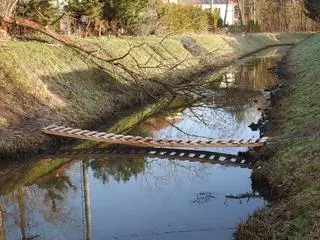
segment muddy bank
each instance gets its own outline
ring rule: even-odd
[[[89,58],[62,46],[36,42],[23,42],[11,40],[1,40],[0,75],[1,89],[0,94],[1,106],[0,129],[1,133],[0,148],[1,156],[9,156],[14,153],[22,153],[32,150],[36,152],[58,143],[40,133],[39,128],[52,123],[84,128],[93,128],[99,123],[108,122],[119,117],[120,112],[155,100],[166,91],[163,85],[151,81],[143,81],[139,86],[135,85],[133,80],[129,81],[120,77],[119,73],[110,66],[103,66]],[[260,49],[273,45],[296,43],[305,37],[305,34],[251,34],[246,36],[193,36],[192,44],[182,43],[180,38],[161,39],[156,37],[121,39],[87,39],[88,44],[95,44],[109,53],[118,56],[123,55],[133,44],[146,43],[142,48],[135,49],[130,57],[120,60],[122,64],[138,71],[136,62],[145,64],[142,73],[147,78],[165,82],[170,85],[185,81],[191,81],[202,72],[218,68]]]
[[[268,122],[265,129],[265,134],[270,137],[274,137],[275,142],[256,155],[261,160],[257,164],[252,176],[254,182],[262,184],[266,195],[271,201],[270,207],[256,213],[238,227],[237,232],[237,239],[319,239],[320,233],[320,219],[319,215],[320,207],[320,141],[319,136],[320,110],[319,97],[320,89],[319,80],[320,72],[318,68],[320,63],[319,56],[320,46],[319,42],[320,34],[315,35],[303,41],[293,48],[290,53],[279,66],[281,81],[283,86],[272,99],[272,108],[268,113]]]

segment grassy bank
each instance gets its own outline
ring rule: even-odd
[[[124,72],[110,65],[98,62],[71,49],[60,45],[31,41],[27,42],[5,39],[0,39],[0,132],[2,137],[0,141],[0,154],[8,154],[37,146],[48,139],[39,132],[39,128],[45,125],[53,123],[79,127],[86,127],[90,124],[105,118],[116,117],[118,112],[138,103],[147,94],[142,90],[133,86],[133,80],[122,78]],[[181,42],[182,37],[164,38],[148,37],[81,39],[84,43],[95,46],[98,51],[102,51],[113,59],[126,54],[131,48],[130,55],[117,61],[147,79],[156,77],[164,81],[173,82],[179,76],[184,76],[191,71],[196,71],[207,65],[218,67],[226,64],[242,56],[274,44],[280,44],[297,43],[307,35],[303,34],[250,34],[245,36],[239,35],[233,36],[211,35],[187,37],[187,43]],[[162,90],[159,85],[149,84],[146,87],[151,94],[156,96]]]
[[[319,239],[320,233],[320,120],[320,104],[319,100],[320,94],[320,33],[300,43],[293,49],[282,69],[284,82],[287,86],[275,98],[275,104],[270,115],[270,122],[266,135],[285,136],[289,141],[280,141],[276,150],[271,146],[274,156],[261,164],[261,169],[256,169],[253,176],[257,179],[263,179],[267,181],[273,200],[270,207],[253,215],[247,222],[238,227],[238,239]]]

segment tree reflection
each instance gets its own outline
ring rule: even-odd
[[[188,173],[183,176],[191,179],[205,176],[208,172],[204,171],[210,168],[208,165],[202,164],[195,164],[187,161],[163,159],[155,158],[151,158],[142,155],[138,157],[127,157],[121,156],[95,159],[89,163],[95,178],[101,180],[104,184],[108,184],[112,179],[117,182],[123,182],[125,183],[133,177],[137,178],[140,173],[141,176],[150,188],[156,187],[157,189],[158,184],[169,184],[175,182],[177,185],[185,180],[179,179],[177,173],[181,171]],[[164,173],[159,175],[160,168]]]
[[[72,183],[69,176],[67,176],[65,172],[66,168],[70,166],[70,164],[71,163],[63,165],[60,169],[54,171],[49,174],[37,179],[36,183],[39,188],[39,189],[43,189],[47,192],[44,195],[44,201],[47,205],[51,205],[51,211],[54,212],[58,212],[57,203],[59,200],[60,202],[64,200],[64,197],[70,189],[71,189],[76,192],[77,191],[77,187],[73,184]]]
[[[278,57],[270,57],[266,58],[258,58],[252,60],[246,64],[240,65],[235,67],[231,67],[224,70],[225,73],[221,82],[220,86],[223,88],[231,88],[246,89],[256,91],[262,90],[264,88],[275,84],[276,82],[275,74],[268,70],[272,68],[277,65]]]
[[[4,232],[4,221],[3,212],[2,199],[0,199],[0,240],[4,240],[5,233]]]
[[[90,162],[90,166],[93,172],[94,177],[101,180],[105,184],[109,183],[111,177],[117,182],[121,182],[121,181],[125,182],[129,181],[132,176],[136,177],[140,173],[145,170],[145,162],[144,157],[138,157],[134,158],[132,157],[128,158],[118,157],[110,157],[106,158],[101,158]]]

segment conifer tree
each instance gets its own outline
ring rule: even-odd
[[[59,9],[55,6],[53,5],[51,0],[31,0],[27,1],[19,1],[17,7],[16,12],[16,16],[31,20],[41,24],[46,25],[53,23],[59,16]]]
[[[104,14],[106,19],[110,22],[116,22],[119,24],[118,28],[119,27],[123,28],[131,33],[134,33],[139,24],[139,14],[140,16],[142,10],[147,6],[148,0],[105,0],[105,9]]]
[[[66,6],[66,10],[71,13],[74,17],[79,18],[83,17],[81,16],[85,16],[90,20],[101,19],[103,15],[103,10],[104,4],[103,0],[69,0],[67,5]]]

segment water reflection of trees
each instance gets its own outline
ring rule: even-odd
[[[106,158],[101,158],[91,161],[90,162],[90,166],[93,172],[93,176],[101,181],[105,184],[109,183],[111,177],[118,182],[122,181],[125,182],[129,181],[131,177],[135,177],[145,169],[145,162],[144,157],[127,158],[113,157],[108,157]]]
[[[213,166],[210,164],[196,163],[194,162],[177,160],[173,160],[154,158],[146,158],[146,165],[145,170],[142,174],[142,178],[149,191],[154,190],[160,189],[162,185],[166,185],[173,184],[179,186],[190,180],[200,179],[208,176],[212,174],[211,167]]]
[[[3,209],[2,202],[0,199],[0,240],[4,240],[4,228],[3,213]]]
[[[274,74],[268,71],[269,69],[274,67],[277,63],[278,59],[277,57],[272,57],[270,58],[260,58],[254,59],[247,63],[236,67],[232,67],[227,69],[222,78],[221,87],[234,87],[242,89],[248,89],[258,91],[268,86],[276,84],[276,78]]]
[[[56,212],[58,211],[57,206],[57,202],[59,201],[63,201],[64,197],[69,190],[72,189],[73,191],[77,191],[77,187],[71,183],[69,176],[62,175],[55,178],[52,178],[48,181],[44,183],[38,184],[38,188],[45,190],[44,198],[43,200],[47,205],[51,205],[51,210],[52,212]]]
[[[85,227],[88,237],[91,233],[90,228],[91,222],[87,219],[91,219],[90,206],[90,196],[89,192],[85,193],[85,186],[89,189],[89,176],[86,184],[82,183],[82,189],[84,193],[81,198],[87,204],[85,217],[80,215],[73,216],[68,208],[73,204],[70,199],[70,191],[78,191],[79,187],[75,183],[81,179],[71,177],[69,169],[71,164],[75,164],[78,168],[73,168],[72,173],[81,172],[80,164],[73,161],[70,162],[42,177],[38,179],[31,185],[18,189],[13,193],[5,197],[6,201],[5,205],[18,206],[9,214],[17,219],[10,231],[18,231],[20,236],[30,237],[34,233],[44,236],[42,230],[35,225],[42,221],[42,224],[56,228],[63,219],[66,224],[67,228],[80,229],[79,221],[84,217],[88,226]],[[172,185],[178,187],[191,180],[203,179],[213,174],[211,163],[204,164],[187,161],[163,159],[139,155],[141,156],[126,157],[122,156],[116,157],[112,156],[108,157],[103,156],[94,160],[84,160],[82,178],[87,174],[88,176],[87,166],[91,167],[93,176],[104,184],[110,183],[111,179],[117,182],[126,182],[139,175],[139,180],[144,182],[142,185],[146,191],[151,191],[158,190],[165,185]],[[205,204],[212,200],[216,197],[214,192],[198,192],[192,202],[194,204]],[[226,196],[225,204],[228,204],[228,200],[235,198],[244,198],[248,196],[244,194],[237,196]],[[81,214],[79,210],[73,208],[72,211]],[[2,211],[0,201],[0,221]],[[6,220],[10,219],[7,215]],[[89,156],[85,159],[90,159]]]
[[[77,210],[78,206],[69,206],[68,197],[71,192],[77,192],[78,188],[76,184],[69,174],[68,168],[75,163],[71,161],[70,162],[54,168],[47,173],[29,182],[25,183],[27,185],[17,187],[5,195],[1,196],[0,209],[2,204],[4,209],[3,218],[5,223],[4,227],[6,231],[5,236],[11,239],[40,239],[39,233],[42,238],[48,239],[48,236],[53,237],[54,232],[50,233],[46,233],[42,227],[51,227],[62,225],[62,222],[67,223],[63,231],[73,231],[79,227],[78,217],[82,213]],[[41,166],[52,159],[45,159],[37,162],[37,166]],[[27,172],[26,175],[31,176],[36,174]],[[39,167],[32,170],[39,171]]]
[[[138,157],[123,157],[125,156],[102,158],[92,160],[89,164],[93,172],[93,176],[104,184],[108,184],[112,178],[115,182],[127,182],[133,177],[137,178],[139,174],[146,184],[151,189],[156,188],[160,185],[165,185],[174,183],[180,185],[188,178],[190,179],[201,178],[210,174],[205,170],[209,169],[211,164],[198,164],[188,161],[174,160],[155,158],[151,158],[142,155]],[[180,175],[184,177],[179,178]],[[182,172],[184,174],[178,174]]]
[[[215,138],[218,136],[208,136],[210,135],[203,136],[196,131],[196,129],[205,128],[211,131],[222,132],[228,133],[234,137],[233,135],[236,129],[240,128],[241,124],[245,119],[245,117],[249,117],[249,109],[256,103],[248,104],[249,101],[253,96],[252,92],[242,94],[238,92],[240,100],[234,97],[235,91],[229,90],[231,91],[224,91],[224,96],[212,98],[202,99],[202,102],[196,102],[188,106],[183,109],[179,109],[179,114],[173,111],[168,111],[167,115],[161,115],[148,119],[136,127],[133,134],[138,134],[142,133],[145,135],[157,136],[157,132],[164,130],[164,134],[169,134],[168,137],[175,137],[192,139],[199,138],[203,138],[207,139],[211,138]],[[254,114],[258,114],[260,118],[261,113],[254,110]],[[252,115],[251,118],[256,119],[256,115]],[[225,97],[227,93],[232,97]],[[258,109],[258,104],[255,108]],[[162,134],[161,137],[165,137]]]

